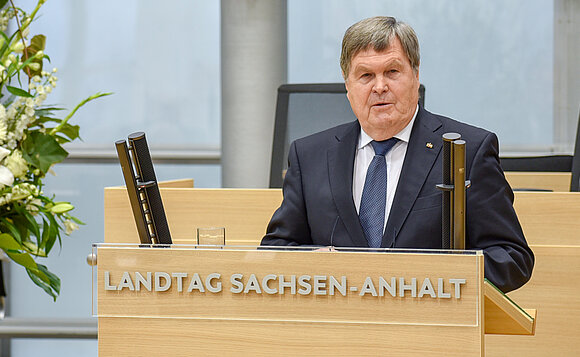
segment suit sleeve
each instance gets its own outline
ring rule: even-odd
[[[312,241],[308,223],[305,202],[303,194],[302,177],[297,147],[294,141],[290,146],[288,162],[289,162],[283,185],[283,201],[281,205],[274,213],[267,228],[266,234],[261,241],[261,245],[277,246],[290,245],[311,245]]]
[[[507,292],[519,288],[530,279],[534,263],[534,256],[526,241],[521,227],[513,207],[514,195],[504,176],[499,161],[497,136],[490,132],[484,139],[476,153],[470,168],[470,179],[473,185],[467,189],[466,198],[466,212],[467,242],[468,248],[483,249],[485,264],[485,277],[501,290]]]

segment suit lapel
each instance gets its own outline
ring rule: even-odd
[[[396,237],[416,200],[441,149],[442,145],[441,135],[436,132],[442,125],[440,121],[420,107],[414,123],[397,188],[383,238],[383,247],[389,247],[394,246]],[[427,147],[427,143],[432,143],[432,148]]]
[[[354,122],[340,135],[336,135],[336,144],[328,149],[327,155],[328,159],[328,169],[331,192],[338,211],[338,213],[352,240],[353,245],[364,247],[368,245],[363,232],[353,200],[352,191],[352,187],[354,160],[360,129],[358,122]]]

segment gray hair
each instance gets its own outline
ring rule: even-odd
[[[405,23],[397,21],[394,17],[377,16],[359,21],[347,29],[343,38],[340,64],[344,79],[347,79],[349,72],[352,58],[361,51],[371,48],[377,51],[381,51],[389,47],[391,40],[396,36],[400,41],[414,71],[417,73],[419,68],[420,60],[419,42],[416,34],[412,27]]]

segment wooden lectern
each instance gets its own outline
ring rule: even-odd
[[[96,282],[100,356],[134,355],[175,356],[208,355],[375,355],[437,355],[477,356],[484,355],[484,333],[533,334],[535,311],[524,312],[483,279],[483,256],[481,252],[448,253],[432,251],[363,250],[313,251],[298,248],[273,250],[254,247],[218,247],[178,245],[160,248],[118,244],[95,245],[98,263]]]
[[[486,334],[535,334],[535,310],[523,310],[483,279],[483,256],[481,252],[457,252],[343,249],[336,251],[315,251],[299,248],[270,250],[256,247],[272,213],[281,201],[281,190],[215,190],[193,189],[191,180],[160,184],[162,196],[175,245],[164,247],[139,246],[126,192],[121,188],[106,188],[105,193],[105,243],[95,245],[97,260],[94,287],[97,298],[95,315],[99,317],[99,356],[134,355],[173,356],[210,355],[421,355],[484,355]],[[226,246],[210,248],[192,245],[196,227],[226,226]]]

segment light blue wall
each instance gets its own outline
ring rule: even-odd
[[[362,1],[338,0],[293,0],[288,2],[289,83],[338,82],[342,80],[338,61],[342,37],[348,26],[363,18],[380,15],[393,16],[411,25],[419,37],[421,52],[420,81],[426,86],[426,108],[435,112],[497,132],[501,145],[510,148],[537,146],[549,147],[552,143],[553,93],[553,2],[520,0],[500,1],[478,0],[466,1],[444,0],[430,1],[410,0]]]
[[[150,0],[104,0],[96,1],[59,0],[47,2],[42,8],[41,16],[32,28],[30,33],[41,32],[47,36],[46,53],[50,55],[53,65],[59,69],[57,87],[49,99],[70,108],[89,95],[98,92],[115,92],[113,96],[94,102],[79,112],[74,121],[81,125],[84,142],[76,147],[110,146],[113,142],[134,131],[145,130],[156,134],[148,136],[149,146],[218,148],[220,143],[220,12],[219,1],[172,0],[163,2]],[[29,0],[18,3],[34,3]]]

